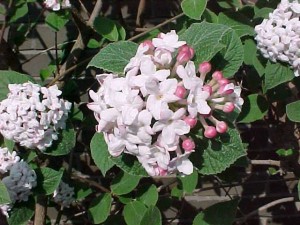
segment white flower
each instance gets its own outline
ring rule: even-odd
[[[20,158],[21,157],[17,156],[15,151],[11,152],[6,148],[0,148],[0,173],[6,173],[15,163],[19,162]]]
[[[62,0],[60,3],[60,0],[44,0],[44,4],[46,8],[52,9],[54,11],[58,11],[62,8],[70,8],[71,6],[70,1],[68,0]]]
[[[54,201],[59,204],[65,207],[69,207],[75,200],[74,195],[75,195],[74,191],[74,187],[71,187],[66,183],[62,181],[61,181],[59,185],[55,191],[54,190],[53,197]]]
[[[207,91],[203,91],[201,86],[198,85],[194,90],[190,92],[187,98],[188,106],[188,111],[192,117],[196,117],[197,113],[204,115],[206,115],[210,113],[211,111],[211,109],[207,101],[210,95]]]
[[[294,70],[295,76],[298,76],[300,68],[300,59],[299,61],[300,53],[299,49],[300,45],[300,23],[299,19],[300,13],[300,3],[296,1],[289,2],[288,0],[282,0],[281,2],[273,12],[269,14],[269,18],[263,20],[263,22],[255,27],[255,30],[257,34],[255,38],[257,42],[257,47],[265,58],[267,58],[274,62],[280,61],[289,63]]]
[[[174,30],[172,30],[172,31],[165,34],[163,33],[160,34],[158,38],[153,38],[152,43],[153,41],[153,44],[156,48],[168,50],[168,51],[173,52],[178,48],[182,46],[187,43],[184,41],[178,41],[178,36]]]
[[[188,158],[191,152],[190,152],[177,156],[176,158],[172,159],[169,165],[169,170],[172,171],[178,170],[181,173],[185,175],[189,175],[192,174],[193,170],[193,165],[191,161]]]
[[[153,125],[153,129],[155,132],[162,131],[160,141],[164,143],[164,144],[168,146],[173,145],[176,143],[176,136],[180,136],[189,133],[190,129],[190,127],[182,119],[185,114],[185,110],[186,109],[182,108],[174,112],[168,109],[164,109],[162,113],[162,118]]]
[[[64,129],[65,127],[69,112],[72,104],[59,98],[61,91],[58,90],[57,86],[51,86],[50,88],[40,87],[39,85],[28,82],[21,84],[10,84],[8,87],[10,92],[8,94],[7,98],[0,102],[0,133],[6,138],[14,141],[20,143],[20,145],[29,148],[36,148],[43,150],[52,145],[52,141],[58,139],[58,133],[60,129]]]
[[[160,119],[161,115],[160,115],[162,110],[163,104],[174,102],[180,99],[175,95],[175,92],[177,87],[177,83],[178,83],[176,79],[168,79],[159,83],[156,79],[152,78],[154,79],[148,79],[145,85],[147,90],[149,94],[147,101],[146,107],[152,114],[155,119],[158,120]]]
[[[0,205],[0,210],[2,214],[8,218],[9,216],[8,212],[11,210],[11,205],[9,204],[2,204],[4,205]]]

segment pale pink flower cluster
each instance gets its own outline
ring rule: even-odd
[[[65,207],[69,207],[75,200],[74,195],[75,195],[74,191],[74,187],[71,187],[66,183],[62,181],[61,181],[57,189],[54,191],[53,196],[55,202]]]
[[[4,215],[8,217],[8,212],[11,208],[14,203],[22,201],[28,201],[28,198],[31,194],[31,189],[37,185],[35,171],[31,169],[27,163],[23,161],[20,161],[20,159],[15,152],[10,153],[6,148],[0,148],[0,161],[2,169],[0,172],[0,177],[4,177],[1,181],[6,187],[8,191],[10,197],[11,203],[9,204],[0,205],[0,210]],[[7,165],[5,166],[2,165]]]
[[[69,8],[71,7],[70,1],[68,0],[44,0],[44,5],[45,7],[54,11],[59,11],[60,9]]]
[[[137,52],[125,68],[125,77],[119,77],[115,74],[103,74],[96,76],[101,86],[97,92],[90,91],[90,96],[93,101],[87,105],[93,111],[98,124],[96,128],[96,132],[103,132],[109,153],[115,157],[120,155],[124,152],[136,156],[150,176],[162,176],[173,173],[187,175],[193,173],[193,165],[188,156],[197,148],[189,133],[194,129],[200,129],[195,127],[199,121],[204,129],[204,137],[213,138],[219,133],[225,133],[228,125],[223,121],[217,120],[213,115],[214,110],[220,110],[228,113],[241,106],[243,102],[240,96],[240,89],[223,76],[220,71],[213,72],[211,80],[206,82],[206,76],[211,70],[211,65],[207,62],[200,64],[199,69],[200,77],[192,60],[195,51],[183,41],[179,41],[178,36],[174,31],[160,35],[139,45]]]
[[[17,163],[20,159],[19,155],[18,157],[15,151],[11,152],[6,148],[1,148],[0,146],[0,172],[1,174],[5,173],[16,163]]]
[[[9,92],[7,98],[0,102],[0,133],[6,138],[14,141],[20,143],[20,145],[29,148],[38,148],[39,150],[43,150],[52,145],[52,141],[58,139],[58,133],[59,129],[64,129],[66,124],[66,120],[71,107],[71,103],[60,99],[61,92],[55,85],[48,88],[39,86],[38,84],[34,84],[30,82],[21,84],[8,84]]]
[[[289,0],[282,0],[281,2],[273,12],[269,14],[269,18],[263,20],[263,22],[255,27],[255,30],[257,34],[255,38],[257,42],[257,47],[261,52],[264,57],[269,59],[274,62],[280,61],[284,62],[289,63],[294,70],[295,76],[299,76],[300,68],[300,22],[299,18],[300,14],[300,3],[296,0],[290,2]]]

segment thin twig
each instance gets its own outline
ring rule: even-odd
[[[185,13],[180,13],[180,14],[173,17],[153,27],[149,29],[148,30],[143,32],[128,39],[130,41],[136,40],[137,39],[154,30],[160,28],[165,25],[183,16],[184,14]]]
[[[283,203],[294,201],[294,197],[288,197],[280,199],[279,199],[271,202],[267,204],[262,206],[246,215],[241,218],[240,218],[235,221],[238,221],[242,223],[246,221],[249,217],[251,217],[256,214],[258,214],[263,211],[267,209],[277,205]]]
[[[81,181],[81,182],[89,184],[89,185],[97,188],[103,192],[107,193],[111,193],[112,192],[108,189],[104,187],[98,183],[96,182],[85,178],[77,175],[76,174],[72,174],[71,178],[74,179]]]
[[[252,160],[249,162],[253,165],[263,165],[274,166],[281,167],[281,163],[280,161],[270,160]]]

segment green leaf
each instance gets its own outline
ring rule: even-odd
[[[98,224],[103,222],[107,219],[110,212],[112,200],[113,200],[110,194],[106,193],[104,194],[102,194],[94,199],[91,203],[90,208],[89,206],[88,212],[94,224]]]
[[[227,133],[220,135],[217,138],[206,141],[197,142],[197,151],[192,154],[190,158],[195,166],[199,169],[199,173],[206,175],[210,175],[220,173],[229,167],[234,163],[241,157],[246,155],[246,150],[242,142],[239,134],[236,128],[229,127]]]
[[[56,69],[57,69],[56,65],[50,64],[47,68],[43,69],[40,70],[40,77],[42,81],[44,81],[48,78],[54,74],[55,74]]]
[[[113,179],[111,186],[111,189],[113,193],[117,195],[121,195],[126,194],[132,191],[138,184],[140,180],[140,177],[128,174],[122,171],[117,175],[117,177]]]
[[[34,79],[31,77],[27,75],[23,74],[13,71],[8,71],[0,70],[0,101],[1,101],[7,98],[7,94],[9,93],[8,85],[11,84],[21,84],[29,81],[33,83],[36,83]]]
[[[116,164],[111,160],[110,155],[108,151],[108,148],[103,136],[103,133],[95,133],[90,143],[91,154],[94,161],[97,166],[100,170],[104,177],[106,173],[106,172]]]
[[[225,9],[232,9],[241,8],[243,5],[241,1],[239,0],[219,0],[216,2],[220,5],[219,6]]]
[[[204,22],[200,23],[195,23],[190,26],[180,37],[180,39],[185,41],[194,48],[196,53],[195,58],[195,63],[196,65],[205,61],[210,61],[219,51],[220,53],[217,58],[217,63],[218,69],[222,69],[225,77],[229,77],[234,75],[234,74],[239,68],[243,61],[244,56],[243,53],[243,47],[241,42],[237,34],[229,27],[225,25],[221,24],[215,24]]]
[[[158,200],[158,192],[156,187],[153,183],[152,185],[144,185],[144,186],[139,188],[137,192],[137,200],[141,201],[142,202],[147,206],[156,205],[156,204]]]
[[[278,149],[276,152],[277,155],[281,157],[287,157],[291,156],[295,153],[293,149]]]
[[[161,214],[159,210],[156,206],[150,206],[147,210],[142,219],[140,225],[161,225],[162,223],[162,221]]]
[[[37,185],[35,189],[36,192],[40,194],[50,195],[50,194],[54,193],[55,189],[59,186],[63,173],[63,171],[62,170],[58,171],[55,170],[47,167],[42,167],[44,168],[39,168],[35,170],[37,177]]]
[[[300,100],[293,102],[286,105],[286,111],[288,119],[294,122],[300,122],[300,112],[299,114],[300,108]]]
[[[247,39],[246,41],[245,39],[244,46],[244,63],[247,65],[253,65],[254,57],[255,59],[257,51],[256,44],[253,39]]]
[[[28,201],[24,202],[20,202],[15,203],[10,213],[10,216],[7,221],[9,225],[27,225],[29,220],[33,217],[34,213],[35,205],[35,201],[33,197],[31,196]]]
[[[205,209],[205,210],[199,213],[195,218],[193,222],[193,225],[232,225],[234,221],[237,207],[238,203],[238,199],[234,199],[234,200],[218,203]]]
[[[244,37],[242,36],[248,35],[253,36],[255,33],[251,23],[249,19],[242,14],[237,12],[223,12],[225,13],[221,13],[218,15],[219,19],[218,18],[219,23],[226,25],[232,28],[237,33],[239,37]]]
[[[15,143],[15,142],[11,140],[4,138],[4,143],[6,148],[7,147],[11,153],[14,149]]]
[[[207,8],[206,8],[202,15],[203,20],[210,23],[218,23],[218,16],[212,11]]]
[[[102,45],[99,43],[100,42],[94,39],[90,39],[87,45],[88,48],[98,48]]]
[[[127,225],[139,225],[144,215],[147,210],[145,205],[142,203],[138,201],[133,201],[135,202],[131,202],[124,207],[123,214],[125,221]]]
[[[177,186],[172,188],[171,192],[171,196],[174,197],[179,198],[179,199],[183,197],[184,195],[184,191],[182,190],[182,186],[180,185]]]
[[[217,69],[222,70],[224,77],[228,78],[234,76],[234,75],[238,70],[242,64],[243,63],[244,55],[244,51],[242,43],[240,39],[234,30],[230,29],[223,35],[221,40],[220,43],[224,45],[225,46],[227,46],[221,50],[219,55],[218,53],[214,60]]]
[[[67,10],[62,10],[55,12],[51,12],[47,15],[45,19],[45,23],[53,30],[57,32],[58,31],[65,26],[68,21],[69,21],[70,15],[69,11]]]
[[[110,157],[110,158],[115,164],[117,166],[125,172],[132,175],[143,177],[148,176],[147,172],[145,170],[139,161],[134,156],[127,154],[122,154],[121,156],[117,157]]]
[[[212,59],[220,50],[227,47],[220,43],[223,35],[230,29],[226,26],[219,24],[215,24],[204,22],[200,23],[194,23],[180,36],[180,40],[186,41],[188,45],[192,46],[196,52],[194,60],[196,65],[204,61],[208,61]]]
[[[287,65],[283,65],[280,63],[273,63],[269,61],[265,69],[265,89],[268,90],[275,87],[280,84],[284,83],[293,79],[294,78],[294,74],[292,70]]]
[[[135,56],[138,45],[135,43],[128,41],[119,41],[121,42],[112,43],[103,48],[97,55],[93,57],[88,66],[91,66],[102,69],[106,71],[111,72],[118,74],[123,74],[123,71],[125,67],[129,62],[132,57]]]
[[[90,188],[88,184],[85,184],[76,182],[74,185],[75,199],[79,201],[84,199],[88,196],[93,193],[92,189]]]
[[[126,31],[123,26],[119,25],[121,24],[116,23],[116,25],[118,32],[119,37],[118,40],[120,40],[124,41],[126,38]]]
[[[237,120],[242,123],[247,123],[254,122],[254,121],[262,119],[267,112],[268,108],[268,103],[264,97],[258,94],[251,94],[253,95],[249,95],[245,98],[244,99],[244,103],[242,107],[242,110]]]
[[[75,146],[76,142],[76,133],[74,129],[63,129],[59,135],[59,136],[58,140],[54,141],[53,142],[52,146],[51,146],[44,151],[43,153],[48,155],[55,156],[59,156],[68,154]]]
[[[79,108],[77,104],[73,104],[71,110],[69,117],[69,119],[73,120],[82,121],[84,117],[83,114],[83,113]]]
[[[253,19],[262,18],[264,19],[269,17],[269,13],[273,12],[274,10],[275,9],[264,7],[265,8],[260,8],[254,7],[254,10],[255,14],[253,18]]]
[[[200,20],[203,13],[206,7],[207,1],[208,0],[183,0],[181,3],[181,7],[184,13],[184,14],[193,19]]]
[[[118,41],[119,37],[119,34],[117,26],[115,21],[112,20],[105,17],[99,16],[94,20],[94,22],[93,26],[96,31],[105,38],[109,40],[110,41]]]
[[[8,191],[6,187],[2,182],[0,179],[0,205],[5,204],[9,204],[11,201]]]
[[[180,180],[182,184],[182,188],[185,193],[191,194],[193,192],[197,185],[198,181],[198,171],[194,169],[193,173],[189,175],[185,176],[183,176],[179,177]]]
[[[28,12],[28,8],[27,3],[22,4],[18,5],[17,5],[13,7],[10,8],[12,9],[9,14],[9,19],[10,17],[9,22],[10,24],[15,22],[26,15]]]

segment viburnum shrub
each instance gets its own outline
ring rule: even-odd
[[[295,192],[255,209],[260,202],[245,206],[242,194],[237,198],[230,196],[232,188],[236,185],[247,187],[246,181],[253,173],[242,175],[240,167],[263,165],[270,167],[264,175],[280,174],[282,179],[286,171],[298,174],[298,148],[294,138],[298,139],[299,129],[296,123],[300,122],[299,109],[300,21],[300,2],[294,0],[226,1],[204,0],[160,1],[160,4],[174,4],[173,18],[161,21],[153,27],[141,29],[143,10],[148,7],[144,0],[140,0],[135,26],[131,21],[133,15],[122,18],[124,12],[132,13],[131,5],[121,8],[126,1],[32,0],[9,0],[0,3],[1,24],[0,37],[1,54],[0,75],[0,219],[11,225],[36,224],[75,224],[162,225],[177,220],[183,223],[197,225],[221,225],[242,224],[258,212],[278,204],[294,201]],[[220,202],[208,207],[199,200],[199,208],[185,207],[191,203],[187,195],[193,195],[197,199],[198,193],[212,188],[220,197]],[[268,148],[270,158],[261,160],[262,155],[253,153],[247,156],[247,149],[257,145],[256,136],[267,137],[268,143],[258,143]],[[36,64],[24,73],[22,66],[46,52],[51,56],[49,65]],[[23,53],[29,42],[38,54],[29,59]],[[41,46],[47,46],[47,50],[40,51],[35,41],[44,37],[47,41]],[[263,134],[252,132],[257,125],[267,129]],[[40,78],[32,69],[40,68]],[[71,41],[70,37],[78,33],[77,39]],[[245,132],[243,142],[239,130]],[[69,39],[61,40],[64,33]],[[43,34],[38,38],[34,38],[34,34]],[[252,130],[250,137],[246,130]]]

